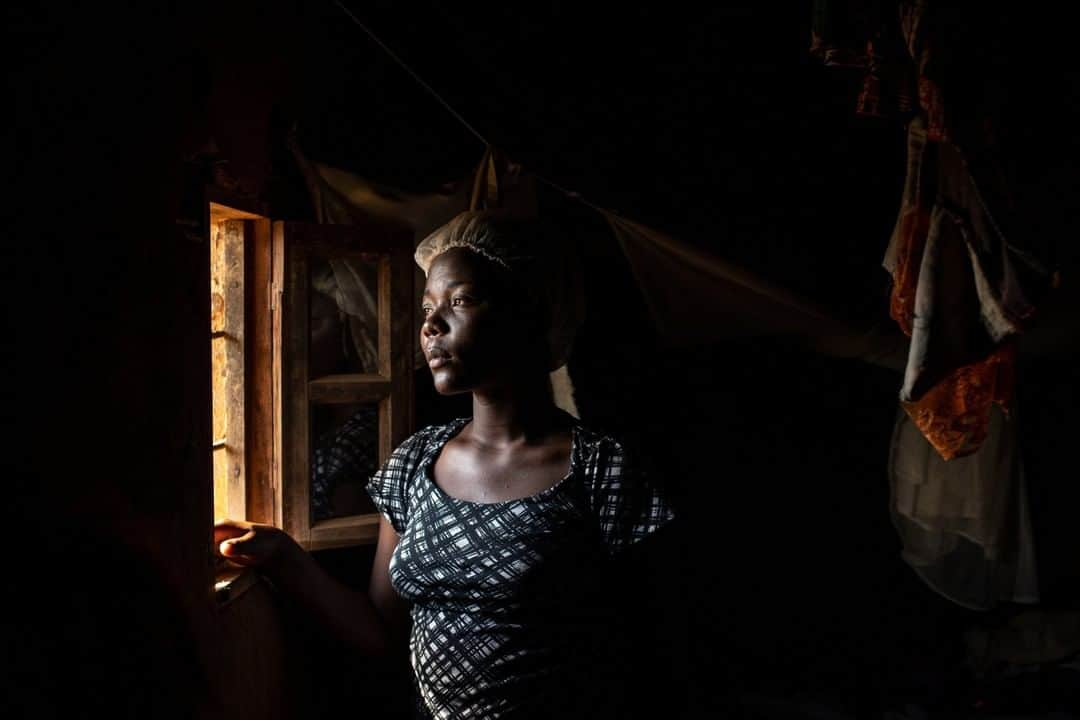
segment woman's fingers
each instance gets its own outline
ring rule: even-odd
[[[253,529],[249,529],[247,532],[239,536],[226,539],[219,544],[219,551],[223,556],[231,559],[237,556],[245,556],[249,554],[245,552],[245,544],[251,541],[255,538],[255,533]]]
[[[281,549],[283,533],[273,527],[249,523],[234,523],[227,528],[223,529],[220,537],[224,538],[217,545],[217,549],[222,557],[240,564],[259,566],[272,562]]]
[[[216,523],[214,527],[214,541],[215,545],[219,545],[224,541],[232,538],[236,538],[250,532],[252,528],[252,524],[244,521],[223,520]]]

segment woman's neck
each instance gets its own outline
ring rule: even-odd
[[[495,387],[473,390],[473,416],[470,433],[475,440],[484,444],[497,447],[526,442],[545,436],[561,424],[562,413],[554,403],[550,380],[546,374],[528,380]]]

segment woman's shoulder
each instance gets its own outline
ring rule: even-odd
[[[428,425],[416,431],[396,446],[389,457],[375,474],[375,480],[384,482],[388,481],[408,485],[412,477],[424,462],[427,456],[435,454],[445,441],[454,431],[465,423],[467,419],[458,418],[447,423]]]
[[[471,419],[467,417],[460,417],[441,424],[431,424],[417,430],[398,445],[394,453],[399,455],[414,456],[419,456],[438,447]]]
[[[581,469],[587,498],[590,507],[597,517],[602,538],[611,551],[635,543],[672,519],[674,513],[665,496],[657,475],[638,447],[618,434],[577,422],[574,426],[580,438],[580,459],[577,464]]]
[[[574,431],[578,438],[577,449],[581,456],[579,460],[596,471],[598,465],[607,461],[616,460],[621,461],[630,451],[630,446],[618,435],[600,427],[586,423],[568,414]]]
[[[399,534],[404,532],[415,500],[415,494],[422,491],[424,484],[417,482],[424,466],[453,432],[455,428],[460,428],[469,419],[460,418],[447,423],[427,426],[416,431],[397,446],[380,468],[371,476],[367,485],[367,491],[377,509],[385,515]]]

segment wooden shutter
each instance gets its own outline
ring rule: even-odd
[[[308,550],[371,543],[377,536],[378,515],[370,506],[366,511],[320,519],[312,511],[312,476],[316,447],[320,418],[340,419],[356,407],[362,408],[355,418],[372,409],[376,467],[386,461],[391,451],[409,435],[413,426],[412,380],[413,336],[413,247],[411,231],[385,227],[326,225],[276,221],[272,226],[272,312],[274,403],[278,425],[274,429],[275,522]],[[342,329],[342,368],[324,360],[326,343],[319,334],[327,316],[334,313],[335,302]],[[365,364],[347,353],[361,345],[358,336],[368,337],[376,348]],[[367,297],[374,300],[374,312],[347,313],[365,305],[356,296]],[[341,288],[354,280],[362,292],[350,294]],[[367,476],[351,478],[362,486]],[[349,485],[355,497],[358,485]]]

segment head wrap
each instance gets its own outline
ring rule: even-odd
[[[527,289],[542,305],[548,319],[547,342],[550,352],[550,372],[565,364],[569,357],[575,335],[584,320],[584,298],[582,274],[578,255],[561,234],[539,221],[520,218],[499,210],[465,211],[432,233],[419,244],[415,252],[415,260],[426,276],[435,257],[453,248],[467,248],[514,275],[514,286]]]

